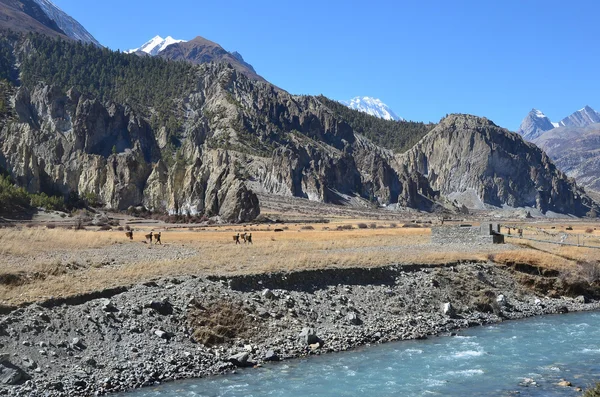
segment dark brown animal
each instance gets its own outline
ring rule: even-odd
[[[125,233],[126,237],[130,239],[131,240],[133,240],[133,231],[128,231],[126,232]]]

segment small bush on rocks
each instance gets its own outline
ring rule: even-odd
[[[368,225],[364,223],[361,223],[357,224],[357,227],[360,229],[367,229],[368,227]]]
[[[596,385],[586,390],[584,394],[583,393],[583,397],[600,397],[600,382],[598,383],[596,383]]]
[[[303,226],[299,229],[304,230],[314,230],[314,227],[310,225],[305,225],[307,226]]]
[[[228,302],[221,301],[212,303],[205,307],[196,303],[190,311],[188,315],[188,321],[193,331],[193,337],[195,341],[208,347],[224,343],[237,338],[249,337],[252,332],[254,319],[240,308]]]

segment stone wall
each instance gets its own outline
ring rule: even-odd
[[[439,244],[451,244],[455,243],[470,244],[495,244],[504,243],[504,239],[502,235],[499,234],[499,228],[497,224],[484,223],[480,226],[462,225],[457,225],[433,227],[431,231],[431,242]]]

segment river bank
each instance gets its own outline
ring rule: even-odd
[[[182,379],[226,373],[240,366],[249,366],[273,360],[284,360],[312,354],[342,351],[369,344],[446,334],[462,328],[545,314],[599,309],[600,303],[572,294],[578,291],[555,274],[531,275],[513,267],[500,267],[491,263],[456,263],[444,266],[402,265],[369,269],[336,269],[230,277],[196,277],[166,278],[125,288],[70,299],[44,302],[16,310],[0,318],[0,340],[3,356],[0,394],[21,396],[75,396],[100,395]],[[541,285],[552,293],[546,294],[534,291]],[[569,292],[573,297],[562,297],[561,292]]]

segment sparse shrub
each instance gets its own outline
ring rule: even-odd
[[[104,224],[106,225],[101,225],[99,229],[99,230],[103,231],[107,231],[112,230],[112,227],[110,225]]]
[[[304,230],[314,230],[314,227],[310,225],[305,225],[307,226],[303,226],[299,229]]]
[[[29,223],[27,224],[26,225],[27,228],[32,228],[36,226],[34,223]]]
[[[357,224],[357,227],[360,229],[367,229],[368,227],[368,225],[364,223],[361,223]]]
[[[402,225],[402,228],[421,228],[422,226],[418,224],[409,223]]]
[[[397,224],[395,223],[390,223],[390,228],[396,228],[397,226]]]
[[[594,283],[600,280],[600,261],[584,261],[578,262],[578,266],[580,270],[579,273],[582,276],[590,283]]]
[[[353,226],[349,224],[345,224],[347,225],[341,225],[336,228],[336,230],[340,231],[345,230],[353,230]]]
[[[585,390],[583,397],[600,397],[600,383],[599,381],[596,385]]]
[[[369,228],[374,229],[376,229],[377,228],[377,224],[375,223],[370,223],[369,226]]]
[[[49,223],[45,226],[49,229],[55,229],[56,227],[57,226],[53,223]]]
[[[594,232],[594,229],[592,228],[587,228],[586,230],[585,228],[585,233],[586,233],[590,234]]]
[[[125,228],[126,231],[130,231],[131,229],[132,228],[128,225],[126,225]]]
[[[237,338],[250,337],[255,325],[253,318],[241,308],[231,303],[222,301],[212,303],[206,307],[196,303],[188,314],[188,322],[193,331],[192,337],[195,341],[208,347],[224,343]]]
[[[116,230],[120,231],[124,231],[124,228],[120,226],[116,228],[118,229]]]
[[[66,218],[67,215],[65,213],[61,213],[60,216],[62,218]]]

